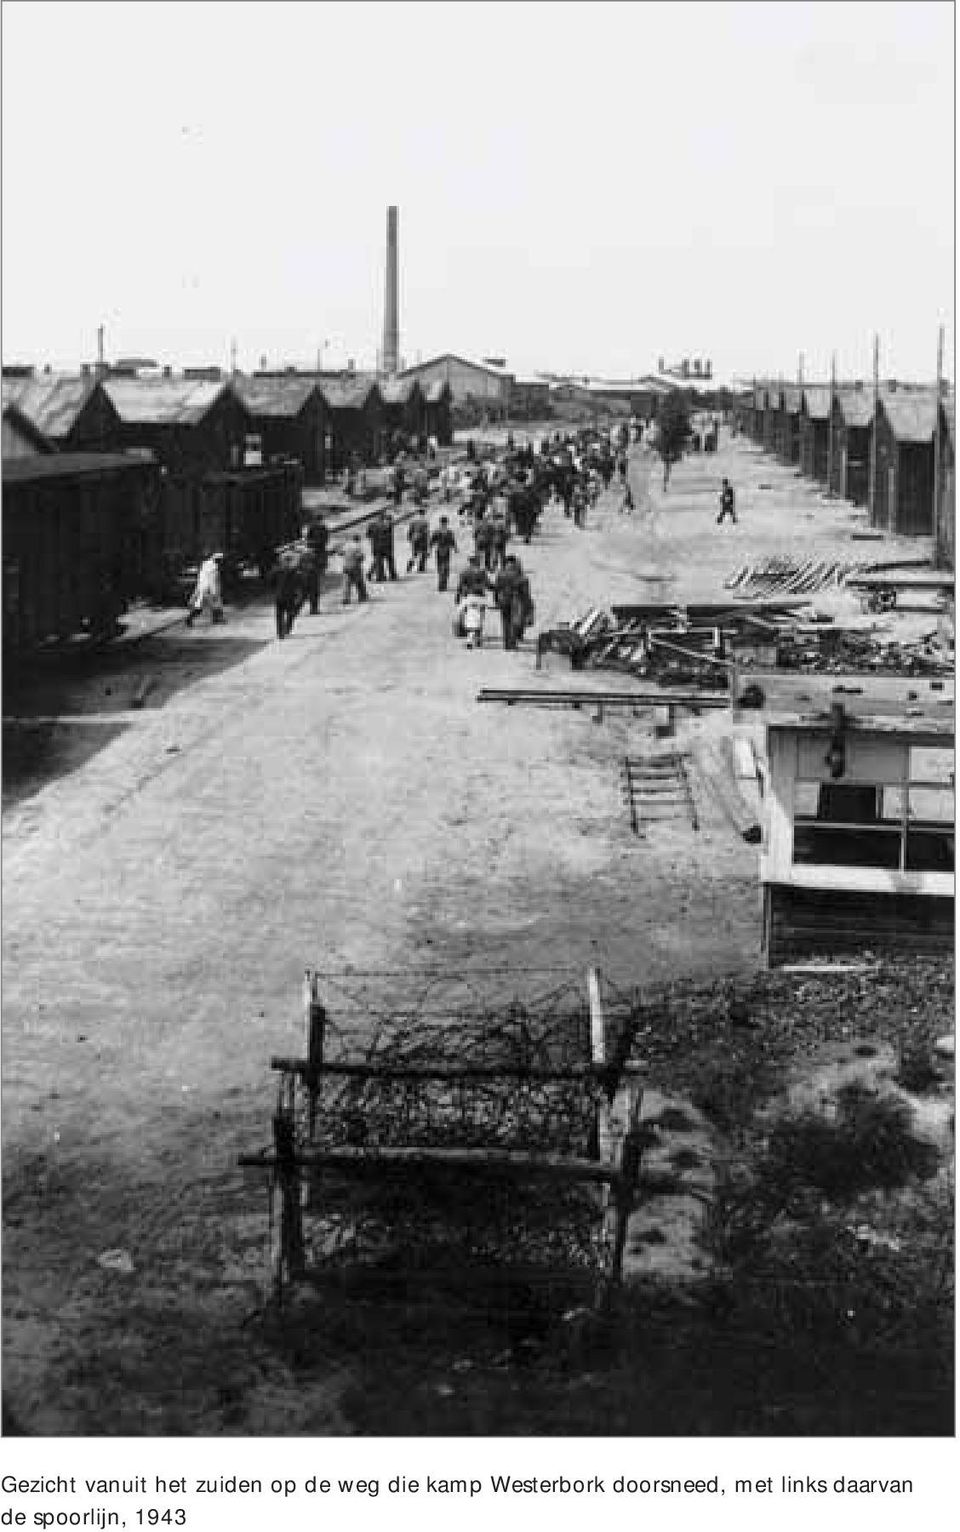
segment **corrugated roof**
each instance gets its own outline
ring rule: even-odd
[[[371,393],[377,390],[377,383],[361,378],[353,379],[342,378],[333,380],[322,380],[320,385],[323,396],[330,409],[360,409],[365,405]]]
[[[151,468],[155,466],[153,455],[116,453],[77,452],[73,453],[57,453],[4,460],[2,467],[2,478],[5,483],[15,483],[99,474],[109,471]]]
[[[803,387],[803,399],[805,411],[809,418],[815,420],[828,421],[830,413],[831,393],[829,386],[819,385]]]
[[[320,389],[315,379],[292,376],[271,377],[238,377],[233,379],[234,390],[253,416],[273,418],[293,418],[300,413],[312,395]]]
[[[21,442],[26,441],[35,451],[47,453],[57,450],[52,441],[41,432],[15,403],[3,404],[2,415],[4,426],[10,428]]]
[[[863,388],[852,390],[838,390],[836,397],[842,420],[849,427],[861,428],[870,426],[873,416],[872,389]]]
[[[917,392],[903,393],[898,390],[881,392],[881,408],[885,412],[894,436],[900,442],[910,442],[923,443],[932,441],[936,424],[936,397],[933,391],[925,394]]]
[[[229,386],[223,381],[185,379],[106,378],[103,383],[104,391],[124,424],[190,425],[201,421]]]
[[[95,385],[94,379],[80,376],[55,375],[36,378],[2,380],[2,406],[15,405],[24,417],[46,437],[57,441],[68,435]]]

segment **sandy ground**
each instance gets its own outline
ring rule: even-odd
[[[345,1429],[338,1402],[348,1376],[297,1389],[286,1364],[251,1344],[242,1324],[257,1304],[265,1268],[266,1200],[236,1169],[236,1153],[267,1141],[272,1101],[269,1055],[302,1049],[299,985],[304,966],[398,968],[411,964],[601,968],[619,985],[751,968],[760,956],[756,851],[739,840],[695,778],[702,830],[681,821],[632,838],[619,791],[619,760],[653,745],[650,722],[476,704],[477,687],[534,682],[533,650],[466,652],[450,636],[451,601],[424,575],[374,589],[368,606],[343,609],[333,588],[283,645],[272,640],[273,609],[259,604],[231,614],[227,628],[171,632],[175,661],[146,648],[107,694],[105,659],[99,703],[68,688],[43,707],[97,712],[63,774],[49,775],[56,740],[4,811],[3,924],[4,1390],[23,1429],[42,1434],[330,1432]],[[609,496],[580,533],[555,509],[525,556],[542,625],[577,616],[592,605],[650,596],[717,596],[724,577],[747,559],[794,549],[861,559],[894,555],[893,545],[853,541],[865,515],[827,503],[795,474],[724,438],[719,455],[681,464],[665,495],[644,454],[631,464],[639,514],[620,518]],[[740,524],[714,525],[721,473],[738,483]],[[685,727],[684,738],[721,737],[729,721],[717,715]],[[97,1257],[114,1248],[129,1253],[133,1273],[101,1268]],[[132,708],[130,673],[156,681],[140,710]]]

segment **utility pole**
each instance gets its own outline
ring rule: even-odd
[[[831,360],[830,401],[829,410],[828,458],[828,495],[833,496],[835,441],[834,413],[836,394],[836,354],[832,353]]]
[[[800,351],[798,359],[798,375],[797,377],[798,385],[802,390],[804,381],[804,354]]]
[[[98,374],[102,376],[104,372],[104,324],[98,326],[97,334],[98,340],[98,353],[97,368]]]
[[[230,351],[230,366],[231,376],[236,376],[237,370],[237,342],[235,338],[231,340]]]
[[[941,568],[944,540],[942,533],[941,518],[942,441],[940,422],[943,369],[944,327],[941,323],[938,333],[934,435],[933,515],[935,544],[935,564]]]
[[[877,435],[879,396],[879,337],[875,335],[873,350],[873,409],[869,466],[869,509],[871,526],[876,526],[877,476]]]

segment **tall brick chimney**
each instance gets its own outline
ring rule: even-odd
[[[387,231],[385,300],[382,357],[383,371],[389,376],[396,374],[399,366],[398,272],[398,210],[396,206],[389,206],[387,212]]]

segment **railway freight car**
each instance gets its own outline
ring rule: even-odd
[[[2,466],[3,594],[3,636],[5,657],[12,661],[48,642],[83,634],[97,635],[111,632],[127,603],[142,588],[148,527],[157,502],[159,469],[149,454],[135,458],[119,453],[62,453],[5,459]]]
[[[245,566],[254,566],[263,575],[273,565],[277,547],[295,538],[300,530],[303,478],[302,465],[292,462],[268,466],[192,474],[164,473],[156,513],[149,519],[144,552],[144,594],[158,600],[180,600],[195,568],[214,551],[224,553],[224,578],[227,589],[236,584]]]

